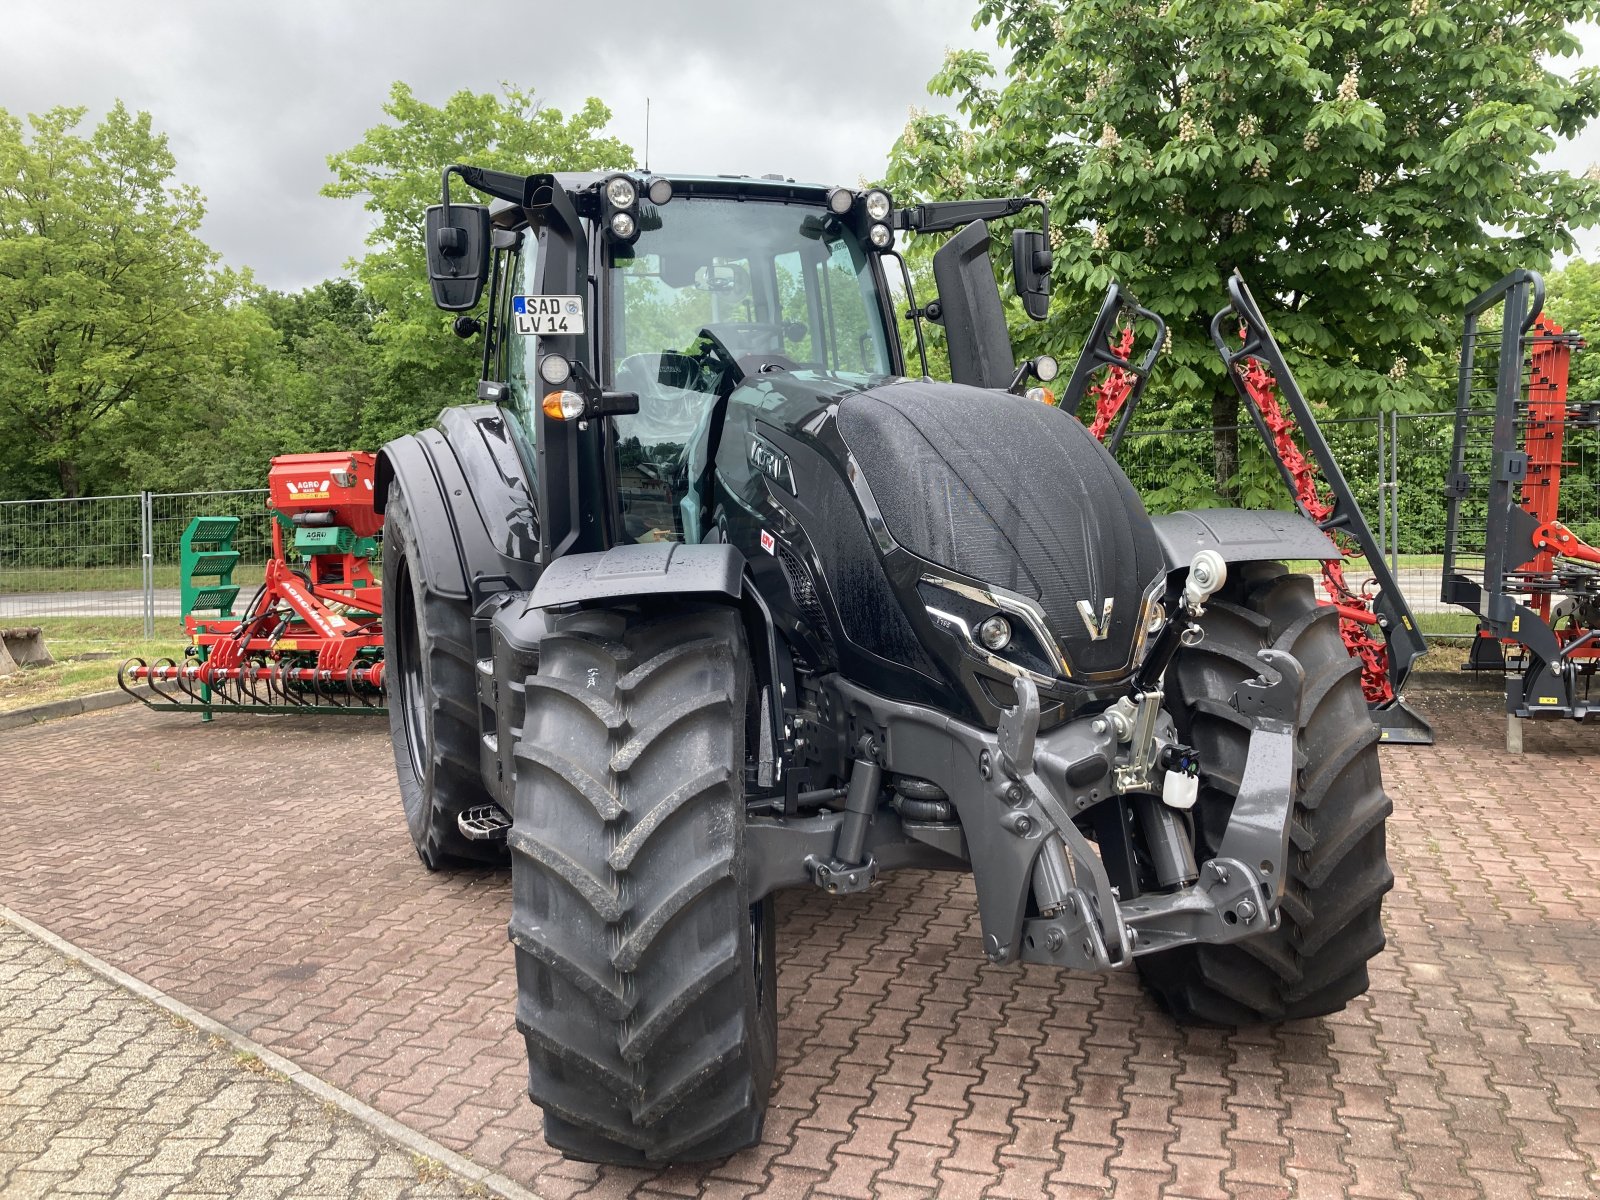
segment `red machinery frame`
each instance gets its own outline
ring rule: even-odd
[[[382,707],[358,702],[382,693],[384,675],[381,584],[370,566],[383,519],[374,509],[375,456],[369,453],[345,453],[277,456],[270,466],[268,504],[273,513],[272,550],[262,583],[240,618],[188,612],[183,619],[192,645],[183,662],[130,660],[118,675],[125,690],[147,684],[154,698],[139,697],[152,707],[220,711],[230,708],[285,711],[314,707],[356,712],[380,712]]]

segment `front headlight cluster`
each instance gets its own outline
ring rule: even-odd
[[[616,175],[607,179],[601,190],[604,228],[614,240],[630,244],[638,237],[640,230],[640,185],[631,176]],[[672,200],[673,190],[670,180],[658,177],[651,179],[644,193],[649,202],[659,208]]]
[[[1083,683],[1118,677],[1137,668],[1170,618],[1161,600],[1164,579],[1157,579],[1142,597],[1139,623],[1135,631],[1129,663],[1121,670],[1086,673],[1074,671],[1038,605],[1026,599],[992,587],[981,587],[926,574],[918,583],[919,595],[935,625],[965,644],[971,653],[994,668],[1011,674],[1028,673],[1045,686],[1071,680]]]
[[[826,198],[829,211],[842,218],[848,216],[859,207],[860,214],[865,218],[863,232],[869,245],[881,252],[893,248],[894,236],[891,221],[893,214],[893,202],[889,194],[881,189],[872,189],[859,193],[843,187],[837,187],[830,190]]]
[[[1049,684],[1071,674],[1038,616],[1013,599],[961,583],[925,576],[918,584],[919,594],[933,623],[965,643],[975,654],[1006,673],[1026,672]]]

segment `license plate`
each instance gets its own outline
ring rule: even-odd
[[[514,296],[511,301],[516,332],[521,335],[540,336],[581,334],[585,332],[584,310],[581,297],[576,296],[537,295],[533,296]]]

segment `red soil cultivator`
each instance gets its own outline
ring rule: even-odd
[[[225,711],[383,713],[382,588],[372,569],[383,519],[374,509],[374,455],[343,452],[274,457],[269,474],[269,507],[272,513],[272,550],[263,581],[239,617],[231,615],[239,589],[231,580],[239,555],[231,543],[239,522],[237,517],[199,517],[192,520],[182,539],[183,615],[191,643],[183,661],[129,659],[119,671],[119,685],[152,708],[165,711],[199,711],[206,717]],[[196,576],[215,576],[215,582],[196,583]]]
[[[1338,609],[1342,640],[1361,666],[1362,689],[1384,742],[1430,744],[1434,737],[1426,720],[1405,704],[1400,694],[1413,662],[1425,651],[1425,641],[1356,500],[1252,295],[1236,273],[1228,282],[1230,305],[1214,316],[1211,326],[1212,339],[1300,512],[1330,537],[1345,557],[1323,563],[1324,602]],[[1089,430],[1115,454],[1124,436],[1159,346],[1153,346],[1141,364],[1132,362],[1134,328],[1131,320],[1116,329],[1126,309],[1136,316],[1153,316],[1112,289],[1090,334],[1090,345],[1062,400],[1071,411],[1085,395],[1095,398],[1095,415]],[[1345,561],[1363,559],[1371,577],[1361,593],[1345,581]],[[1091,385],[1088,377],[1103,368],[1105,372]]]

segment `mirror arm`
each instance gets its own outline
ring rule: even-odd
[[[1045,228],[1048,235],[1048,211],[1043,202],[1031,197],[1007,197],[991,199],[953,201],[936,201],[899,210],[893,215],[894,228],[921,233],[949,232],[978,220],[994,220],[1016,215],[1031,205],[1039,205],[1045,213]]]
[[[470,188],[489,196],[522,206],[527,206],[535,181],[542,177],[522,175],[453,163],[442,170],[442,182],[444,190],[444,203],[447,209],[449,205],[449,176],[456,173]]]

